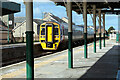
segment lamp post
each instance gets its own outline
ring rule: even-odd
[[[25,2],[26,8],[26,70],[27,74],[26,77],[27,75],[27,80],[34,80],[34,62],[33,49],[33,32],[34,34],[33,29],[33,2],[34,1],[30,0],[32,2]]]
[[[8,17],[8,36],[7,41],[8,39],[8,45],[9,43],[9,14]]]

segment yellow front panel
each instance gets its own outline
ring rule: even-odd
[[[47,42],[52,42],[52,27],[47,27]]]
[[[60,42],[60,25],[56,23],[52,22],[47,22],[47,23],[43,23],[40,28],[40,34],[39,38],[40,38],[41,45],[44,50],[56,50],[57,49]],[[51,39],[53,39],[55,40],[53,41],[58,40],[58,42],[54,42],[53,45],[53,47],[52,48],[46,47],[46,43],[44,42],[41,42],[43,39],[45,41],[45,37],[46,39],[45,35],[41,35],[41,28],[45,28],[45,26],[46,24],[50,24],[49,23],[52,23],[55,30],[55,28],[58,28],[58,35],[53,34],[53,36],[52,35],[52,27],[48,25],[47,26],[47,31],[46,29],[47,33],[46,35],[47,37],[47,42],[52,42],[53,40]],[[59,25],[55,27],[54,25]],[[44,26],[44,27],[42,26],[43,24]],[[55,37],[53,38],[51,37]],[[55,46],[56,44],[56,48]],[[44,37],[43,38],[43,36],[44,36]],[[41,39],[41,37],[42,37],[42,38]]]

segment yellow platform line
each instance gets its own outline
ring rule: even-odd
[[[21,68],[23,69],[20,69],[16,71],[2,75],[2,78],[12,78],[26,72],[26,68]],[[63,56],[59,56],[55,58],[47,60],[48,61],[38,63],[33,66],[36,68],[37,68],[41,66],[43,66],[49,63],[54,61],[59,60],[67,56],[67,54]]]
[[[83,50],[84,50],[84,48],[80,49],[82,48],[78,49],[75,51],[73,52],[77,52]],[[95,45],[92,44],[87,47],[93,47]],[[97,47],[99,43],[97,43],[96,45]]]
[[[2,78],[12,78],[26,72],[26,68],[21,68],[23,69],[20,69],[16,71],[2,75]],[[67,56],[67,54],[65,55],[59,56],[55,58],[47,60],[48,61],[38,63],[34,65],[34,68],[39,68],[37,67],[43,66],[49,63],[54,61],[59,60]],[[83,49],[83,48],[76,51],[75,52],[83,50]],[[90,47],[94,46],[93,45],[93,44],[89,46]],[[99,44],[98,42],[97,45]]]
[[[44,65],[49,64],[49,63],[54,61],[59,60],[67,56],[67,54],[63,56],[59,56],[55,58],[47,60],[47,61],[40,63],[42,62],[35,64],[35,68],[37,68]]]
[[[22,69],[9,73],[8,73],[4,75],[2,75],[2,78],[12,78],[21,74],[24,73],[25,69],[26,71],[26,68],[22,68]]]

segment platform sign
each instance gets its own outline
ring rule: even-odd
[[[10,20],[9,23],[9,25],[12,25],[12,20]]]

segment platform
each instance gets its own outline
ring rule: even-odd
[[[16,43],[14,44],[10,44],[0,45],[0,49],[12,48],[21,47],[25,47],[26,45],[26,43]],[[40,42],[34,42],[34,45],[40,44]]]
[[[97,53],[94,53],[93,50],[93,43],[88,44],[88,59],[85,59],[84,56],[84,46],[80,46],[73,49],[74,59],[74,67],[73,69],[69,69],[68,66],[68,54],[67,50],[66,50],[49,55],[37,58],[34,59],[34,74],[35,78],[39,79],[40,78],[53,78],[56,80],[56,78],[67,79],[77,80],[82,78],[86,78],[87,80],[92,79],[101,79],[99,80],[108,79],[112,79],[110,80],[116,79],[119,65],[120,53],[119,55],[120,50],[120,46],[118,44],[115,40],[106,40],[106,47],[102,47],[101,51],[99,48],[99,42],[97,42]],[[15,64],[4,67],[3,66],[0,70],[2,70],[2,73],[1,73],[3,80],[6,78],[9,78],[13,80],[17,80],[14,78],[19,78],[23,79],[26,78],[26,62],[25,61]]]
[[[14,63],[25,60],[26,56],[25,58],[26,54],[25,56],[26,50],[26,43],[15,43],[17,44],[12,44],[0,45],[0,49],[1,53],[0,54],[1,58],[0,59],[2,59],[2,64],[0,64],[0,68],[1,66],[5,66],[5,65]],[[41,50],[40,42],[34,42],[34,56],[39,56],[40,54],[39,53]]]

